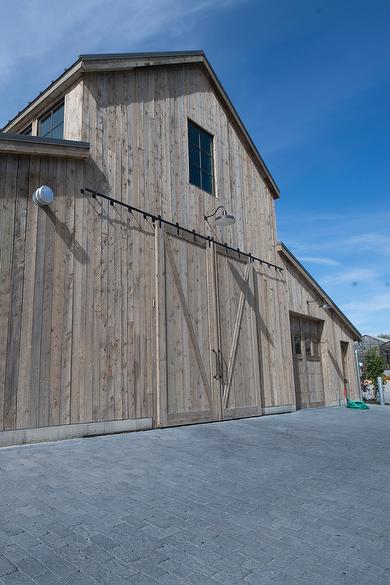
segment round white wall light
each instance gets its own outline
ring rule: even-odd
[[[38,205],[48,205],[52,203],[54,198],[54,193],[52,189],[49,187],[44,185],[40,187],[35,191],[34,192],[32,196],[33,202]]]

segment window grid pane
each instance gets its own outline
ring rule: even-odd
[[[62,123],[64,118],[63,104],[61,106],[56,108],[53,112],[52,117],[52,123],[53,127],[54,127]]]
[[[203,189],[209,193],[211,194],[212,192],[212,176],[204,172],[202,172],[202,189]]]
[[[200,168],[200,150],[191,144],[190,143],[189,150],[189,154],[190,164],[194,165]]]
[[[212,137],[209,135],[204,132],[206,131],[200,131],[200,146],[201,150],[207,154],[211,155],[212,150],[211,152]]]
[[[46,114],[39,120],[38,135],[42,137],[62,139],[63,138],[64,118],[64,102],[56,105],[56,107],[48,113]]]
[[[30,125],[22,131],[20,133],[21,135],[25,135],[27,136],[32,135],[32,125]]]
[[[61,124],[52,129],[52,130],[50,133],[50,137],[60,139],[63,137],[63,124]]]
[[[201,172],[199,168],[193,165],[190,165],[190,182],[196,186],[202,188],[201,185]]]
[[[45,117],[45,119],[42,119],[39,124],[39,135],[41,136],[45,136],[50,132],[51,128],[51,120],[50,115],[49,117]]]
[[[211,175],[212,173],[212,160],[211,156],[208,155],[201,151],[201,166],[202,170],[207,172],[207,173]]]

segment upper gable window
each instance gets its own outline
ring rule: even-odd
[[[63,139],[64,117],[64,101],[58,104],[49,112],[39,119],[38,130],[38,136],[52,138]]]
[[[214,175],[213,152],[213,136],[189,120],[188,123],[189,150],[189,182],[209,193],[213,195],[214,187]]]

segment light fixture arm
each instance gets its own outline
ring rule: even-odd
[[[216,208],[216,209],[212,214],[208,215],[204,215],[205,222],[206,221],[208,221],[208,219],[216,215],[217,211],[221,209],[225,210],[226,211],[225,207],[222,205]]]
[[[308,300],[306,301],[309,306],[309,303],[317,303],[319,306],[319,308],[326,309],[332,309],[332,306],[327,303],[325,299],[317,299],[313,300]]]

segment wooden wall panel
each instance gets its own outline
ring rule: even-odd
[[[83,80],[80,80],[70,89],[66,92],[64,100],[65,107],[64,110],[64,139],[71,140],[79,140],[82,133],[83,114],[83,110],[82,106],[83,102]]]
[[[287,286],[284,273],[277,273],[269,268],[255,265],[256,290],[259,301],[258,320],[258,330],[262,377],[263,403],[265,408],[295,405],[295,396],[293,376],[293,369],[289,330],[289,320],[287,300]]]
[[[132,216],[126,211],[80,194],[85,170],[84,163],[63,159],[2,155],[0,159],[0,243],[0,429],[32,428],[72,423],[154,416],[155,372],[155,320],[153,311],[155,291],[154,226],[146,220]],[[32,203],[31,194],[41,184],[47,184],[55,190],[55,200],[49,207],[38,207]],[[94,184],[101,187],[101,174],[94,176]]]

